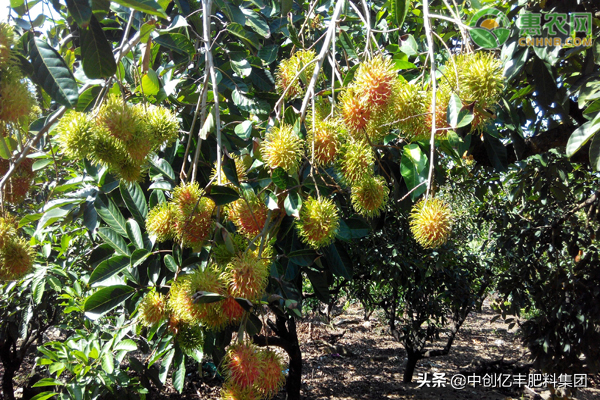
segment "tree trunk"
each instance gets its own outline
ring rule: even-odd
[[[302,380],[302,355],[297,335],[295,321],[293,317],[288,320],[288,340],[290,343],[290,350],[289,354],[290,358],[289,373],[286,388],[288,400],[300,400],[300,392]]]
[[[18,365],[15,369],[15,362],[13,359],[11,350],[12,340],[9,336],[6,340],[1,343],[0,352],[0,358],[4,367],[4,374],[2,378],[2,389],[5,400],[15,400],[13,385],[13,379],[18,367]]]
[[[408,383],[412,382],[412,379],[417,362],[421,359],[421,355],[420,354],[416,352],[408,351],[407,354],[408,354],[408,358],[407,362],[403,376],[403,381],[404,383]]]

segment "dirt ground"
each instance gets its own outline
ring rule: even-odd
[[[308,317],[298,323],[298,331],[303,357],[302,398],[308,400],[390,399],[433,400],[484,400],[529,399],[536,398],[533,392],[515,388],[488,388],[481,385],[469,386],[459,390],[452,387],[450,380],[455,374],[486,371],[491,374],[508,373],[512,375],[525,371],[513,368],[529,364],[527,350],[520,345],[515,328],[508,330],[508,326],[500,320],[490,322],[494,314],[486,301],[481,311],[472,311],[457,335],[449,355],[419,361],[411,384],[401,383],[407,355],[400,344],[392,338],[384,321],[375,312],[367,322],[360,306],[353,305],[344,310],[336,310],[340,313],[327,324],[318,316]],[[189,400],[193,399],[218,400],[222,381],[218,377],[212,378],[203,377],[199,371],[190,365],[184,394],[178,394],[168,385],[160,394],[153,393],[148,400]],[[578,391],[573,398],[579,400],[600,400],[599,375],[588,377],[588,388]],[[430,380],[435,374],[442,374],[446,380],[437,385],[420,385],[419,376],[426,373]],[[34,362],[32,354],[30,366],[22,369],[16,383],[22,385]],[[534,389],[544,399],[551,398],[548,390]],[[283,400],[286,396],[282,391],[275,399]],[[19,399],[23,389],[18,387],[16,395]],[[539,371],[532,370],[524,372],[532,374]],[[440,343],[446,341],[442,334]]]

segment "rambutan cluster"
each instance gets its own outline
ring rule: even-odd
[[[134,182],[140,180],[148,167],[147,160],[150,154],[158,148],[175,140],[179,131],[179,124],[174,114],[166,108],[161,107],[127,103],[120,96],[110,96],[99,110],[97,116],[93,118],[90,114],[73,111],[67,112],[60,121],[56,129],[58,133],[57,140],[63,151],[68,156],[75,159],[87,158],[93,162],[106,166],[127,182]]]
[[[445,244],[452,230],[452,223],[453,219],[452,212],[448,205],[442,200],[438,198],[429,198],[420,201],[414,205],[409,218],[411,231],[416,241],[424,248],[435,248]]]
[[[305,89],[313,74],[315,63],[309,64],[316,58],[316,53],[311,50],[300,50],[288,59],[284,60],[280,63],[276,72],[276,87],[279,93],[285,93],[285,99],[293,99],[299,97],[304,94]],[[304,67],[306,67],[296,80],[296,76]]]
[[[212,218],[212,213],[215,206],[214,202],[204,195],[204,191],[200,189],[197,182],[183,183],[174,189],[172,199],[167,202],[158,205],[151,209],[146,220],[146,228],[150,234],[156,236],[157,241],[162,242],[174,239],[181,241],[183,245],[198,250],[213,231],[214,222]]]
[[[16,221],[9,217],[0,217],[0,281],[5,280],[15,280],[20,278],[32,269],[35,253],[27,240],[18,236]]]
[[[231,400],[270,399],[282,388],[285,382],[285,376],[283,372],[285,365],[282,357],[270,349],[260,348],[251,343],[242,342],[230,346],[223,361],[222,368],[226,378],[222,392],[222,399]]]

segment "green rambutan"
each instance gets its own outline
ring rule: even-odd
[[[140,109],[128,104],[119,96],[111,95],[101,107],[98,114],[98,122],[106,128],[109,134],[115,138],[124,142],[128,142],[133,138],[133,134],[140,129],[140,125],[143,121],[143,117]]]
[[[437,88],[436,95],[436,139],[445,136],[449,127],[451,128],[447,120],[447,111],[450,100],[451,100],[452,92],[449,86],[443,83]],[[432,104],[432,93],[428,93],[428,100],[429,104],[428,109],[428,113],[425,119],[425,131],[420,135],[416,135],[415,139],[429,139],[431,135],[432,111],[433,113]]]
[[[12,59],[11,50],[12,47],[15,43],[14,32],[13,28],[10,24],[2,22],[0,25],[0,69],[11,63]]]
[[[156,106],[150,106],[145,116],[146,121],[151,132],[155,143],[160,144],[165,143],[171,143],[177,139],[179,132],[179,123],[175,115],[167,108]]]
[[[397,78],[397,74],[390,59],[378,55],[370,60],[360,64],[354,78],[355,93],[360,94],[363,99],[364,103],[371,107],[379,107],[386,106],[393,97],[393,87]]]
[[[300,50],[294,54],[291,58],[281,61],[276,72],[276,86],[278,93],[283,93],[289,86],[289,89],[285,95],[285,99],[292,99],[301,96],[304,92],[306,86],[314,73],[314,63],[308,66],[304,71],[303,75],[294,81],[294,78],[302,68],[306,66],[315,59],[316,53],[311,50]]]
[[[139,305],[139,310],[140,322],[145,326],[152,326],[163,320],[167,314],[167,304],[165,296],[155,291],[149,291]]]
[[[311,248],[316,249],[327,246],[334,241],[339,225],[339,212],[336,205],[331,199],[325,198],[317,199],[310,197],[304,203],[300,211],[300,217],[296,222],[296,226],[301,239],[306,244]]]
[[[356,140],[350,140],[342,146],[341,156],[337,162],[337,168],[344,183],[348,185],[353,185],[368,177],[373,175],[373,168],[375,161],[374,153],[371,147],[366,141]]]
[[[261,233],[267,218],[268,210],[265,204],[251,191],[246,191],[246,198],[241,198],[229,204],[226,209],[227,217],[236,227],[240,233],[249,238],[253,238],[257,235]]]
[[[226,381],[222,388],[221,396],[221,400],[259,400],[263,398],[259,392],[252,386],[247,387],[243,388],[239,385],[232,381]]]
[[[201,326],[197,324],[191,324],[183,323],[178,326],[177,333],[175,337],[176,343],[182,351],[186,354],[192,354],[196,351],[201,349],[204,343],[204,333]]]
[[[280,167],[289,173],[295,172],[300,161],[303,150],[303,142],[294,132],[292,126],[284,124],[278,127],[272,127],[270,131],[265,134],[265,139],[261,144],[261,152],[263,160],[268,167],[272,169]]]
[[[11,217],[5,217],[7,218],[0,217],[0,248],[4,247],[4,244],[11,240],[11,239],[17,235],[17,224],[15,220]]]
[[[87,157],[89,153],[93,150],[95,142],[94,122],[87,113],[82,113],[70,110],[62,117],[58,124],[56,129],[58,133],[57,140],[64,153],[69,157],[81,160]]]
[[[351,195],[352,204],[355,210],[360,214],[366,217],[374,217],[380,214],[388,200],[389,190],[384,179],[381,177],[370,176],[352,186]]]
[[[149,234],[156,236],[156,240],[159,242],[164,242],[173,239],[176,235],[175,226],[177,215],[173,204],[168,202],[164,202],[151,209],[147,216],[146,223],[146,227]]]
[[[257,252],[246,251],[233,257],[226,267],[222,276],[223,280],[227,282],[229,293],[234,297],[241,297],[253,302],[258,302],[262,298],[268,282],[268,278],[270,274],[268,260],[259,258]]]
[[[478,52],[460,55],[455,57],[455,61],[458,74],[459,87],[461,100],[466,104],[477,102],[483,107],[493,107],[497,102],[505,86],[505,79],[501,61],[492,53],[481,51]],[[450,64],[447,67],[448,70],[454,69]]]
[[[428,111],[429,101],[426,92],[418,85],[405,82],[399,85],[395,97],[393,105],[394,114],[393,119],[395,122],[394,126],[400,130],[403,137],[409,140],[415,137],[420,137],[428,134],[426,123],[426,115]]]
[[[445,244],[452,230],[452,221],[453,219],[452,212],[448,206],[443,200],[435,198],[430,198],[422,200],[413,206],[410,216],[410,229],[416,241],[424,248],[435,248]]]
[[[30,271],[33,266],[34,256],[35,254],[28,241],[22,238],[10,237],[3,245],[0,249],[0,280],[15,280],[20,278],[28,272]]]
[[[93,151],[89,153],[89,157],[93,163],[100,164],[109,168],[114,168],[114,166],[122,164],[127,160],[128,156],[123,142],[110,135],[105,129],[96,130],[96,133],[93,144]]]
[[[35,103],[35,100],[26,83],[19,79],[8,79],[4,78],[0,80],[0,120],[10,122],[17,123],[21,117],[28,116],[32,107]]]
[[[285,365],[280,355],[271,350],[263,349],[260,352],[261,363],[262,367],[254,385],[265,398],[271,398],[281,390],[285,383],[285,376],[283,372]]]
[[[129,183],[133,183],[141,181],[145,175],[146,170],[137,162],[133,160],[127,155],[121,160],[119,164],[110,166],[112,170],[118,174],[122,180]]]
[[[262,361],[258,347],[251,343],[236,343],[228,348],[222,364],[225,376],[228,381],[242,389],[252,388],[260,375],[263,366]]]

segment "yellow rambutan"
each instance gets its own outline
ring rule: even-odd
[[[354,78],[355,92],[362,96],[366,104],[372,107],[381,107],[387,105],[393,96],[393,85],[397,78],[397,74],[390,59],[378,55],[368,61],[361,63]]]
[[[360,214],[367,217],[373,217],[378,215],[385,206],[388,200],[389,190],[384,179],[381,177],[370,176],[352,186],[351,195],[352,204],[355,210]]]
[[[349,133],[354,137],[361,133],[366,127],[371,117],[371,109],[368,104],[360,94],[355,86],[350,86],[340,95],[339,102],[339,111],[342,119]]]
[[[19,79],[6,79],[4,78],[0,80],[0,120],[10,122],[17,123],[21,117],[29,115],[31,108],[35,102],[35,100],[26,83]]]
[[[183,182],[174,189],[172,201],[179,213],[184,214],[189,214],[196,210],[200,199],[204,195],[204,191],[199,186],[197,182],[193,182],[185,183]]]
[[[221,395],[221,400],[259,400],[263,398],[259,392],[252,386],[246,387],[244,388],[232,381],[226,381],[223,385]]]
[[[94,123],[88,114],[70,110],[61,118],[56,128],[58,133],[57,140],[62,150],[68,156],[77,159],[84,159],[93,149],[95,141]]]
[[[461,100],[466,104],[476,102],[482,107],[486,108],[493,107],[497,102],[505,86],[505,79],[501,62],[492,52],[478,51],[480,52],[460,55],[455,57],[456,67],[458,71],[458,76],[460,95]],[[447,65],[448,71],[454,67]]]
[[[14,31],[12,26],[8,23],[2,22],[0,25],[0,68],[3,68],[12,61],[11,48],[15,44]]]
[[[11,239],[17,235],[17,225],[15,220],[11,217],[5,217],[7,218],[0,217],[0,248],[4,247],[4,244],[11,240]]]
[[[296,222],[296,226],[301,239],[306,244],[311,248],[316,249],[327,246],[334,241],[339,225],[339,212],[336,205],[331,199],[327,198],[316,199],[310,196],[304,203],[300,211],[300,217]]]
[[[139,310],[140,322],[145,326],[152,326],[158,323],[166,317],[167,307],[165,296],[153,290],[147,293],[139,306]]]
[[[179,215],[175,226],[177,235],[185,246],[195,249],[199,247],[210,235],[212,232],[214,224],[212,217],[212,211],[214,207],[214,202],[210,199],[203,197],[200,202],[197,210],[187,215]]]
[[[176,218],[177,218],[175,209],[172,203],[164,202],[152,208],[148,214],[146,220],[146,227],[149,234],[156,236],[156,240],[159,242],[164,242],[173,239],[176,235],[175,226]]]
[[[28,241],[22,238],[12,237],[3,244],[3,245],[0,249],[0,280],[15,280],[20,278],[33,268],[34,254],[35,254]]]
[[[237,386],[241,389],[251,388],[260,375],[263,366],[262,361],[258,347],[251,343],[246,343],[242,342],[231,345],[228,349],[222,364],[226,380]]]
[[[403,137],[409,140],[415,137],[420,137],[428,133],[425,120],[428,109],[429,101],[426,92],[418,85],[405,82],[398,85],[398,89],[393,104],[393,116],[394,126],[400,130]]]
[[[227,292],[226,286],[219,271],[213,266],[208,266],[203,270],[199,270],[190,275],[180,276],[171,286],[168,304],[171,311],[178,319],[185,323],[201,323],[206,326],[213,329],[220,329],[226,324],[227,319],[223,314],[221,307],[221,302],[203,303],[195,302],[193,296],[199,291],[219,294],[225,296]]]
[[[338,171],[343,182],[348,185],[352,185],[368,177],[373,175],[373,168],[375,161],[374,153],[371,147],[366,141],[356,140],[350,140],[342,146],[341,157],[338,158],[337,165]]]
[[[263,160],[268,167],[272,169],[279,167],[290,173],[295,172],[298,166],[303,150],[303,142],[294,132],[292,126],[284,124],[278,127],[272,127],[270,131],[265,134],[265,139],[261,144],[261,152]]]
[[[240,233],[249,238],[253,238],[257,235],[261,233],[267,218],[268,210],[265,204],[251,191],[246,191],[245,197],[242,197],[228,205],[226,209],[227,218],[234,224]]]
[[[340,143],[338,130],[340,121],[332,120],[326,120],[316,119],[314,129],[313,126],[312,121],[309,117],[307,120],[308,134],[307,147],[309,155],[312,151],[314,141],[314,159],[317,164],[323,166],[328,165],[334,161],[340,147]]]
[[[435,248],[445,244],[452,230],[452,222],[453,218],[451,210],[443,200],[436,198],[428,198],[420,201],[414,205],[410,215],[410,229],[416,241],[424,248]]]
[[[98,114],[98,122],[104,126],[110,135],[124,142],[127,142],[132,139],[133,135],[140,127],[143,118],[139,109],[125,102],[121,96],[111,95],[101,107]]]
[[[242,297],[254,303],[260,301],[268,283],[268,278],[270,274],[269,268],[270,264],[267,259],[259,258],[257,252],[246,251],[233,257],[226,267],[222,276],[223,280],[227,282],[229,293],[234,297]]]
[[[179,131],[179,123],[175,115],[169,109],[158,106],[150,106],[144,117],[152,134],[155,143],[160,144],[173,142],[178,137]]]
[[[204,333],[201,326],[197,324],[191,324],[183,323],[178,326],[177,333],[175,337],[175,341],[178,346],[184,353],[188,354],[192,354],[196,351],[201,349],[204,343]]]
[[[262,395],[266,398],[271,398],[281,390],[285,383],[285,376],[283,372],[285,365],[280,355],[271,350],[265,349],[261,349],[260,354],[262,367],[260,373],[255,382],[255,386]]]
[[[300,96],[304,93],[305,87],[312,77],[314,70],[314,64],[307,65],[314,60],[316,53],[311,50],[300,50],[288,59],[281,61],[276,72],[276,87],[278,92],[282,93],[288,88],[284,99],[292,99]],[[298,79],[294,80],[295,77],[301,69],[308,65],[308,66]]]

